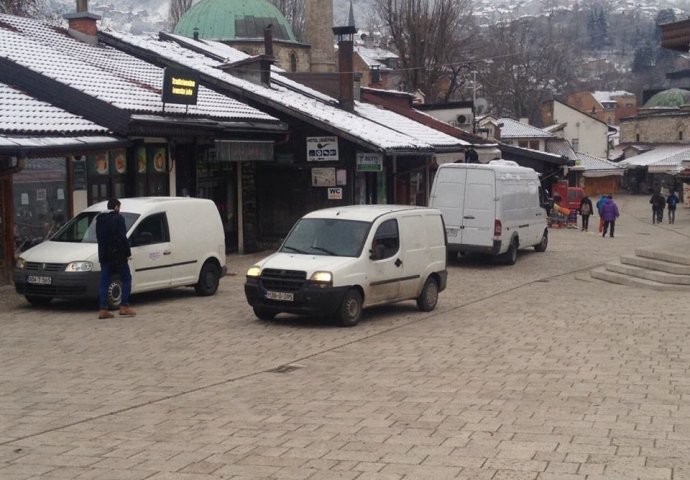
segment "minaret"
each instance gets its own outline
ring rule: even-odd
[[[305,0],[305,34],[306,42],[311,45],[310,54],[310,72],[335,72],[336,60],[332,27],[333,27],[333,0]]]

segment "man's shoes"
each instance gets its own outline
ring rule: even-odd
[[[107,309],[100,309],[99,311],[98,318],[101,319],[105,319],[114,318],[114,315],[110,313]]]
[[[119,315],[124,316],[136,316],[136,311],[128,306],[121,306],[119,310]]]

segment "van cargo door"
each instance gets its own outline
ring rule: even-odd
[[[462,234],[463,218],[463,206],[465,194],[465,186],[467,175],[467,170],[463,168],[440,168],[437,173],[434,183],[430,199],[430,206],[439,209],[442,213],[446,229],[446,236],[449,244],[459,244],[463,243]]]
[[[494,171],[482,169],[473,169],[468,171],[467,176],[464,201],[464,210],[462,214],[462,244],[467,245],[489,247],[493,246],[494,223],[496,218],[496,184]]]

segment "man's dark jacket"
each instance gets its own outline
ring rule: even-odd
[[[115,211],[110,211],[107,213],[103,213],[97,216],[96,221],[96,233],[98,244],[98,248],[99,262],[107,264],[111,266],[116,266],[124,264],[131,255],[131,250],[126,235],[126,229],[124,217]]]

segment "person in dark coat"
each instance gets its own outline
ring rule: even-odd
[[[608,195],[605,202],[601,205],[601,215],[604,221],[604,225],[602,237],[605,237],[610,226],[610,237],[613,238],[614,236],[615,222],[619,215],[619,210],[616,203],[613,200],[612,195]]]
[[[675,217],[676,207],[679,200],[678,196],[676,195],[675,191],[671,191],[670,195],[667,197],[666,201],[668,209],[668,216],[670,225],[675,223]]]
[[[593,212],[593,205],[591,199],[587,196],[582,198],[579,209],[580,214],[582,218],[582,231],[588,231],[588,227],[589,219]]]
[[[108,212],[99,214],[96,219],[96,233],[98,245],[98,253],[101,270],[99,292],[99,319],[114,318],[108,310],[108,290],[113,272],[119,274],[123,289],[122,298],[119,314],[125,316],[133,316],[137,313],[129,307],[129,301],[132,279],[128,261],[131,256],[131,251],[127,237],[124,217],[119,213],[121,204],[118,199],[110,199],[107,204]]]
[[[652,217],[653,223],[662,223],[663,219],[663,212],[666,204],[666,200],[662,194],[657,191],[652,196],[649,201],[652,206]]]

